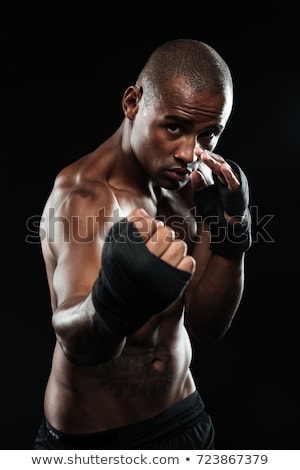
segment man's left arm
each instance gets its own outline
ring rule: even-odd
[[[204,342],[209,342],[221,339],[227,331],[238,308],[243,294],[244,286],[244,262],[245,252],[251,247],[251,217],[249,209],[249,190],[247,178],[239,166],[231,161],[226,161],[218,155],[205,153],[200,160],[212,170],[214,184],[204,185],[200,173],[194,172],[192,179],[192,187],[194,191],[194,199],[197,212],[199,235],[192,254],[197,263],[197,268],[193,279],[186,292],[186,323],[189,330],[195,337]]]

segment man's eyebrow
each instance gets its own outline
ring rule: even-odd
[[[169,119],[175,121],[181,122],[187,124],[191,123],[192,121],[192,119],[183,117],[182,116],[174,115],[167,115],[166,114],[165,119]]]
[[[212,124],[210,125],[209,125],[205,127],[204,127],[202,132],[204,133],[209,131],[213,131],[212,130],[220,132],[224,130],[224,126],[220,124]]]
[[[192,123],[194,121],[191,119],[176,115],[167,115],[166,114],[165,119],[169,119],[175,121],[188,125]],[[224,127],[223,125],[219,124],[209,124],[203,128],[202,132],[206,132],[210,130],[216,130],[220,132],[223,131]]]

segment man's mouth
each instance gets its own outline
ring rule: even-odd
[[[177,181],[184,181],[190,176],[191,172],[186,166],[185,168],[179,167],[174,167],[176,168],[171,168],[165,171],[170,179]]]

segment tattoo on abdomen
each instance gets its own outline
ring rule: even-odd
[[[177,377],[171,365],[171,355],[168,353],[158,359],[160,365],[159,369],[153,366],[154,360],[147,357],[140,357],[127,355],[119,358],[114,363],[115,368],[107,364],[105,374],[105,379],[103,382],[110,390],[114,397],[120,397],[124,396],[133,397],[148,397],[146,396],[162,393],[167,393],[172,386],[177,381]]]

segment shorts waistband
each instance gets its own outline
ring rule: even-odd
[[[90,449],[95,448],[115,449],[130,448],[129,445],[142,445],[143,441],[149,441],[149,436],[153,436],[158,439],[180,429],[184,429],[192,425],[198,421],[199,415],[204,411],[204,404],[198,392],[196,391],[178,403],[152,418],[140,422],[117,428],[100,432],[87,434],[70,434],[61,432],[56,429],[44,418],[44,426],[49,438],[59,447],[66,448]]]

